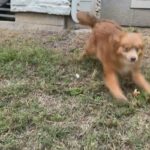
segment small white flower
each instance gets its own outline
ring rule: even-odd
[[[76,73],[75,75],[78,80],[80,77],[80,75]]]
[[[133,96],[138,97],[136,96],[140,95],[140,91],[139,91],[136,89],[134,89],[133,94]]]

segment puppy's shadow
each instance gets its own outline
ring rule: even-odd
[[[88,57],[84,58],[81,62],[81,68],[87,72],[87,74],[90,74],[92,78],[92,79],[97,80],[103,80],[103,71],[102,64],[96,59],[91,58]]]
[[[120,77],[119,75],[118,79],[119,78],[120,85],[122,89],[126,95],[129,93],[133,93],[133,92],[136,88],[136,86],[132,79],[130,75],[125,77]]]

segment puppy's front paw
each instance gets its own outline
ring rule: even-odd
[[[147,86],[144,87],[146,88],[144,88],[148,95],[149,94],[150,96],[150,84],[148,82]]]
[[[150,96],[150,84],[149,87],[147,91]]]
[[[117,95],[116,98],[116,100],[118,103],[127,104],[129,103],[127,97],[123,95]]]

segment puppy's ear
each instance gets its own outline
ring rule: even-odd
[[[114,36],[112,37],[114,42],[116,43],[120,43],[120,37],[116,35],[112,35]]]
[[[110,45],[114,46],[113,47],[113,51],[114,49],[116,51],[118,48],[120,44],[120,37],[118,35],[114,35],[109,38]]]
[[[121,45],[121,42],[124,36],[126,36],[126,33],[124,31],[121,35],[120,33],[120,37],[119,35],[117,39],[116,37],[116,42],[118,42],[118,46],[116,50],[117,55],[118,54],[122,54],[122,53],[124,49]]]
[[[113,35],[109,37],[109,42],[112,43],[119,43],[120,41],[120,37],[117,35]]]
[[[120,46],[117,50],[117,54],[122,54],[123,50],[123,47]]]

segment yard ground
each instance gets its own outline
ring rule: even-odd
[[[150,97],[142,91],[138,97],[133,97],[132,92],[136,89],[140,90],[132,82],[126,81],[122,81],[122,86],[129,98],[130,106],[120,106],[114,103],[113,99],[105,87],[102,78],[102,69],[100,63],[94,60],[86,59],[81,62],[77,61],[80,53],[83,48],[84,42],[88,35],[87,33],[66,31],[62,33],[40,32],[42,33],[15,32],[4,30],[0,32],[0,149],[3,150],[150,150]],[[150,81],[150,29],[138,29],[143,33],[146,45],[146,50],[143,65],[143,71],[147,79]],[[95,76],[94,69],[99,70]]]

